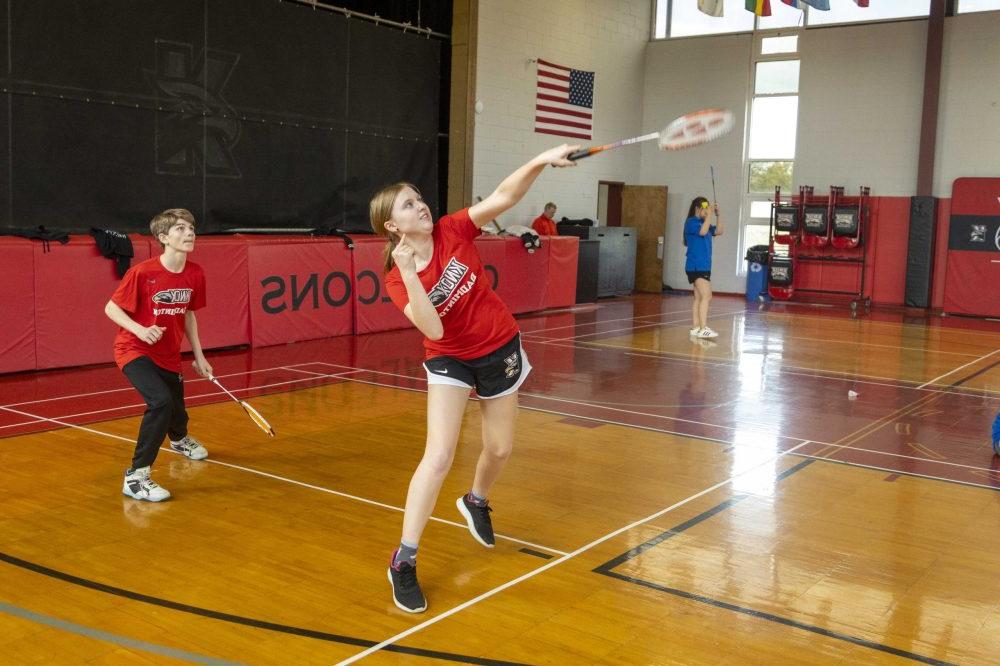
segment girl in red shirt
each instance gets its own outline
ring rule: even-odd
[[[518,327],[509,310],[491,288],[473,242],[481,227],[519,202],[545,166],[567,167],[576,165],[566,157],[580,147],[563,144],[538,155],[505,179],[489,197],[467,209],[442,217],[436,225],[417,188],[407,183],[396,183],[378,192],[370,201],[370,219],[374,232],[387,236],[385,284],[391,299],[425,336],[425,366],[428,382],[428,432],[424,454],[409,484],[400,547],[393,552],[388,573],[396,606],[407,612],[423,612],[427,605],[416,578],[416,551],[421,536],[453,459],[469,392],[474,388],[479,396],[483,422],[483,446],[470,492],[456,500],[456,506],[465,519],[474,538],[488,549],[495,545],[487,496],[511,452],[518,404],[517,390],[532,369],[520,344]]]

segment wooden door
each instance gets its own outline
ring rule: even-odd
[[[666,234],[668,188],[664,186],[641,186],[627,185],[623,187],[622,204],[622,226],[635,228],[637,235],[636,270],[635,291],[658,293],[662,291],[663,260],[657,257],[658,239]]]

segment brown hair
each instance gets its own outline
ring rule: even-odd
[[[170,229],[180,221],[185,221],[195,227],[195,219],[192,213],[186,209],[180,208],[167,209],[153,217],[149,225],[150,231],[154,238],[159,240],[159,234],[168,234]]]
[[[402,189],[409,187],[419,194],[419,190],[409,182],[398,182],[380,189],[371,199],[369,205],[369,216],[373,232],[381,236],[385,236],[388,240],[383,253],[384,267],[384,272],[388,273],[394,265],[392,254],[399,240],[398,236],[389,232],[385,227],[385,222],[391,219],[393,206],[398,195]]]
[[[554,209],[558,209],[556,204],[552,202],[549,202],[545,204],[545,208],[546,210],[550,208]]]
[[[694,217],[697,210],[700,209],[703,203],[708,203],[708,200],[702,196],[698,196],[693,199],[690,205],[687,219]],[[687,245],[686,233],[682,233],[683,243],[686,248]],[[686,225],[686,219],[685,221],[685,227]]]

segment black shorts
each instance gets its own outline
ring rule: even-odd
[[[423,365],[427,373],[428,384],[451,385],[475,390],[480,398],[486,399],[500,397],[515,392],[527,377],[532,368],[521,345],[519,332],[507,343],[493,352],[475,359],[463,360],[448,356],[438,356],[426,360]]]
[[[686,273],[689,283],[693,285],[697,279],[702,278],[710,282],[711,276],[711,271],[692,271]]]

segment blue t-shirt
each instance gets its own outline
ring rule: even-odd
[[[709,226],[709,233],[702,237],[699,233],[703,222],[699,217],[690,217],[685,222],[684,233],[687,249],[685,272],[710,272],[712,267],[712,238],[715,234],[716,225]]]

